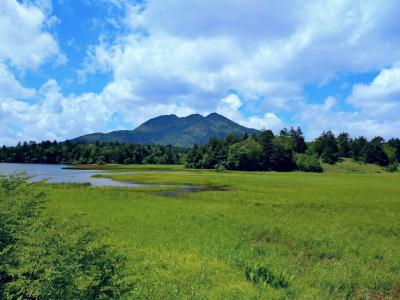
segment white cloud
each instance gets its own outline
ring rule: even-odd
[[[35,97],[36,91],[33,89],[23,87],[20,83],[10,71],[5,64],[0,63],[0,98],[14,98],[23,99]]]
[[[220,101],[224,104],[226,104],[233,110],[237,110],[242,106],[242,102],[239,97],[235,94],[230,94],[225,98]]]
[[[220,0],[217,6],[213,1],[195,0],[190,1],[180,0],[158,0],[153,1],[149,1],[144,11],[139,16],[136,9],[131,10],[133,14],[127,21],[134,28],[140,25],[154,33],[159,32],[168,32],[172,35],[191,39],[200,37],[217,36],[237,36],[250,42],[261,39],[272,39],[279,38],[284,35],[289,35],[294,32],[299,24],[304,18],[301,13],[305,6],[299,1],[278,1],[252,0],[245,3],[241,1]],[[281,12],[285,12],[285,17],[282,17]]]
[[[44,12],[38,7],[34,5],[26,3],[21,3],[14,0],[2,0],[0,3],[0,61],[9,63],[19,69],[34,69],[45,62],[49,58],[57,55],[59,63],[65,61],[65,57],[61,54],[57,43],[51,34],[43,30],[47,20]]]
[[[166,47],[159,47],[166,55],[173,54],[173,49],[168,49],[168,42],[174,40],[180,41],[184,45],[186,41],[201,42],[202,47],[185,48],[186,55],[195,58],[206,56],[215,48],[220,49],[224,59],[218,59],[220,69],[224,66],[236,67],[241,71],[246,71],[240,79],[250,78],[262,86],[261,82],[266,79],[271,82],[288,80],[302,82],[327,78],[337,72],[368,70],[379,68],[385,64],[392,63],[394,58],[399,56],[399,33],[390,28],[400,24],[395,17],[399,15],[396,1],[386,1],[380,4],[373,1],[280,1],[250,0],[244,5],[239,1],[222,0],[216,5],[209,1],[199,0],[190,1],[180,0],[154,0],[148,2],[144,10],[134,10],[127,18],[127,22],[131,22],[133,30],[141,25],[149,34],[149,39],[153,38]],[[223,48],[215,44],[215,39],[229,41],[231,48]],[[243,54],[230,60],[235,53]],[[180,50],[179,45],[175,45],[174,49]]]
[[[276,114],[269,112],[270,113],[265,113],[262,117],[252,116],[247,119],[247,122],[244,122],[245,126],[252,128],[261,129],[269,129],[277,133],[280,129],[284,128],[284,124],[283,122]]]
[[[379,135],[386,138],[397,137],[400,131],[400,121],[398,117],[400,113],[400,68],[397,63],[393,67],[384,69],[374,78],[370,84],[354,84],[351,95],[348,97],[347,102],[353,105],[357,110],[352,112],[341,110],[336,101],[332,96],[325,99],[324,103],[313,105],[304,103],[298,115],[298,121],[304,125],[310,138],[315,137],[320,134],[322,130],[331,129],[337,133],[345,131],[350,133],[354,136],[359,135],[363,135],[370,138]]]
[[[379,135],[385,138],[398,137],[400,130],[400,120],[384,120],[369,118],[357,112],[348,112],[333,110],[325,111],[318,109],[314,106],[309,107],[305,107],[298,116],[298,120],[307,133],[307,138],[312,139],[320,135],[325,130],[331,130],[336,134],[343,132],[349,132],[353,137],[360,136],[371,138]]]
[[[90,132],[108,130],[111,117],[116,114],[122,118],[120,123],[132,128],[149,118],[162,114],[174,113],[184,115],[196,112],[204,114],[216,111],[246,126],[279,130],[284,124],[280,117],[282,113],[297,115],[291,123],[298,122],[306,128],[307,136],[313,137],[325,129],[345,130],[353,134],[376,135],[398,135],[400,124],[394,116],[399,114],[399,65],[384,70],[369,84],[355,85],[348,101],[355,111],[341,111],[339,100],[329,96],[323,104],[308,104],[303,98],[303,89],[306,84],[323,84],[342,74],[378,71],[400,59],[400,14],[397,0],[388,0],[383,2],[342,0],[338,1],[272,1],[258,0],[242,1],[222,0],[217,3],[204,0],[151,0],[139,7],[125,0],[104,0],[126,9],[127,14],[115,28],[125,27],[111,43],[105,39],[87,49],[86,63],[78,74],[83,82],[86,76],[96,76],[96,72],[112,72],[113,79],[98,93],[87,93],[79,95],[64,95],[55,81],[50,80],[38,91],[24,87],[9,70],[16,69],[35,69],[51,57],[63,57],[55,39],[46,29],[49,23],[50,2],[46,0],[26,1],[22,3],[10,0],[0,2],[0,77],[2,84],[10,87],[6,93],[0,91],[0,130],[3,142],[31,139],[54,138],[63,139]]]
[[[77,96],[72,96],[64,97],[60,91],[58,84],[54,80],[50,80],[44,84],[38,92],[39,102],[31,103],[10,98],[0,98],[0,131],[2,134],[0,138],[0,144],[14,144],[19,141],[26,140],[61,139],[73,138],[79,135],[83,132],[87,133],[98,131],[98,128],[105,128],[110,115],[110,110],[105,104],[102,97],[92,93],[88,93]]]
[[[353,86],[352,93],[348,99],[348,102],[358,109],[364,115],[371,117],[380,117],[391,120],[394,119],[398,119],[400,112],[400,65],[397,64],[391,68],[382,69],[373,81],[369,84],[357,84]]]
[[[244,116],[240,109],[242,105],[242,100],[235,94],[229,94],[228,96],[220,100],[219,104],[217,107],[216,111],[221,114],[245,126],[250,128],[261,129],[270,129],[277,132],[284,127],[283,121],[275,114],[271,112],[267,112],[261,116],[252,116],[248,117]]]
[[[122,23],[131,29],[121,35],[111,44],[102,43],[89,49],[87,73],[110,70],[115,78],[105,89],[106,93],[116,92],[113,101],[125,105],[139,105],[150,102],[158,104],[180,103],[199,112],[217,109],[221,98],[233,91],[240,95],[244,106],[252,107],[254,114],[259,115],[269,111],[296,111],[299,107],[303,85],[327,82],[340,72],[363,72],[377,70],[400,57],[400,33],[390,28],[400,25],[400,13],[395,0],[377,4],[373,1],[314,1],[310,2],[294,1],[274,1],[254,0],[246,2],[223,0],[217,5],[208,1],[152,0],[143,6],[127,5],[127,14]],[[253,101],[261,101],[257,107],[263,111],[257,111]]]

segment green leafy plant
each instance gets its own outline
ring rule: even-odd
[[[126,258],[109,245],[103,242],[100,235],[75,219],[68,219],[61,223],[42,215],[42,209],[45,198],[45,194],[27,182],[28,177],[23,174],[0,178],[0,298],[5,299],[94,299],[119,298],[129,292],[134,287],[127,279],[125,266]]]
[[[396,162],[389,164],[386,169],[388,170],[386,171],[392,172],[396,172],[398,169],[399,164]]]
[[[267,285],[275,289],[285,288],[289,288],[289,283],[287,279],[281,274],[277,275],[272,272],[271,270],[264,266],[260,266],[252,268],[253,267],[245,266],[245,275],[247,280],[258,286]]]
[[[323,172],[323,169],[319,159],[317,155],[309,155],[296,153],[294,157],[295,163],[298,169],[305,172]]]

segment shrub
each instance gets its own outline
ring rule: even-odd
[[[116,252],[112,247],[101,242],[100,236],[95,232],[88,230],[85,225],[69,220],[60,224],[48,219],[32,226],[32,233],[26,236],[16,252],[12,255],[6,268],[12,279],[5,285],[3,294],[4,298],[53,299],[92,299],[119,298],[131,288],[124,278],[125,268],[125,257]]]
[[[228,169],[239,170],[257,170],[261,169],[261,160],[263,148],[258,142],[250,138],[246,140],[239,143],[234,144],[229,147],[227,162]]]
[[[293,153],[292,149],[291,140],[286,136],[280,136],[275,138],[273,142],[273,146],[271,155],[269,160],[270,162],[270,169],[274,171],[291,171],[295,169],[295,165],[293,161]]]
[[[388,166],[389,164],[389,158],[385,151],[384,150],[382,145],[382,141],[383,139],[379,137],[375,137],[377,138],[372,139],[370,143],[366,146],[366,151],[363,158],[364,162],[377,164],[381,166]]]
[[[389,164],[387,168],[386,167],[387,171],[392,172],[396,172],[398,169],[398,165],[400,165],[396,162]]]
[[[339,157],[338,153],[331,151],[333,150],[329,148],[325,148],[327,149],[324,149],[321,155],[322,160],[326,163],[333,164],[334,164],[338,161]]]
[[[295,157],[294,157],[297,168],[302,171],[307,172],[323,172],[323,170],[319,159],[317,155],[296,154],[295,153]]]
[[[84,225],[70,219],[60,224],[48,217],[44,217],[42,211],[45,195],[33,185],[27,183],[28,176],[22,175],[16,175],[9,177],[0,177],[0,299],[80,299],[119,298],[129,291],[133,286],[126,280],[125,273],[126,258],[102,241],[99,234],[90,230]]]
[[[221,164],[216,164],[215,166],[215,170],[219,171],[221,172],[226,170],[225,166],[223,165],[225,164],[219,163]]]
[[[268,285],[276,289],[282,288],[286,288],[290,287],[288,282],[282,274],[276,275],[269,269],[267,267],[261,266],[253,268],[248,266],[246,266],[245,271],[245,275],[247,280],[253,282],[253,284],[258,285]]]

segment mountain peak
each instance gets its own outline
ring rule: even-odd
[[[186,117],[183,118],[187,119],[201,119],[205,118],[201,115],[196,113],[197,114],[192,114]]]
[[[161,115],[148,120],[148,121],[160,119],[177,119],[178,117],[177,115],[173,114],[169,114],[167,115]]]
[[[207,119],[221,119],[226,120],[227,118],[222,115],[215,112],[213,112],[206,116]]]
[[[128,143],[172,145],[183,147],[191,147],[194,143],[201,144],[207,143],[211,137],[223,138],[231,134],[242,136],[246,133],[249,134],[257,133],[258,131],[254,129],[244,127],[225,117],[215,112],[204,117],[199,114],[192,114],[186,117],[178,117],[174,114],[170,115],[162,115],[149,120],[145,122],[133,130],[121,130],[105,134],[87,135],[76,138],[72,142],[81,143],[92,143],[96,141],[103,142],[115,142]]]

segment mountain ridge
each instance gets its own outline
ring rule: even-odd
[[[148,120],[132,130],[119,130],[106,133],[97,132],[81,136],[71,140],[71,142],[78,143],[112,142],[148,144],[172,145],[182,147],[190,147],[194,144],[204,144],[212,137],[223,138],[230,134],[240,135],[258,133],[259,131],[255,129],[245,127],[217,113],[211,113],[205,117],[199,114],[192,114],[185,117],[179,117],[174,114],[162,115]]]

